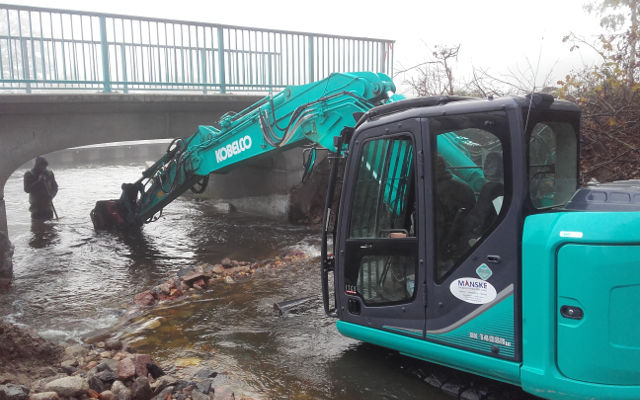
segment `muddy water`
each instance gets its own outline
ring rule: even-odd
[[[220,214],[211,202],[182,198],[167,207],[161,221],[145,226],[141,234],[121,235],[94,232],[88,214],[97,199],[118,198],[120,183],[136,180],[141,172],[140,166],[123,165],[54,169],[61,190],[54,202],[61,220],[32,225],[28,212],[27,196],[22,190],[23,169],[15,172],[4,189],[11,238],[16,248],[14,259],[14,285],[0,296],[0,318],[35,328],[45,337],[71,342],[94,329],[113,325],[122,315],[123,307],[136,293],[154,286],[184,267],[202,262],[215,263],[224,257],[245,260],[256,260],[275,256],[291,245],[317,252],[318,231],[236,213]],[[378,398],[383,399],[440,399],[446,397],[403,371],[404,360],[386,351],[342,337],[335,331],[335,321],[324,317],[319,300],[318,268],[315,261],[300,268],[267,272],[252,279],[231,284],[221,283],[195,301],[175,304],[155,311],[141,322],[156,321],[132,335],[141,351],[147,351],[164,364],[208,366],[221,373],[216,382],[257,398],[338,399]],[[306,306],[281,317],[273,308],[274,302],[315,295]]]

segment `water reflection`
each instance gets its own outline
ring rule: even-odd
[[[32,235],[29,241],[29,246],[35,249],[41,249],[57,245],[60,241],[59,234],[54,221],[47,221],[32,219],[31,224],[31,231]]]

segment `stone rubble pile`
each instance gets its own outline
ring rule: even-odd
[[[258,262],[239,261],[225,258],[218,264],[201,264],[183,269],[175,276],[149,290],[144,291],[134,296],[133,305],[139,307],[148,307],[174,300],[181,298],[187,294],[202,290],[219,281],[230,283],[250,277],[255,273],[283,266],[307,257],[302,251],[292,250],[280,256]]]
[[[0,385],[0,400],[45,400],[68,399],[87,400],[91,399],[114,400],[149,400],[153,398],[161,400],[188,400],[205,400],[213,398],[215,391],[213,383],[217,373],[206,368],[199,369],[190,379],[181,379],[165,374],[161,367],[155,364],[149,355],[136,353],[134,349],[123,349],[121,342],[112,339],[91,345],[83,344],[73,345],[65,348],[63,360],[59,364],[56,375],[34,381],[30,386],[11,384]]]

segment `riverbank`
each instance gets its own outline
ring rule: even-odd
[[[165,400],[249,399],[229,387],[219,386],[217,391],[214,379],[219,374],[212,369],[199,366],[199,361],[179,360],[173,365],[157,365],[150,355],[138,353],[134,345],[127,340],[127,328],[136,324],[137,320],[156,306],[164,306],[170,302],[188,301],[189,297],[196,297],[217,282],[230,284],[250,278],[255,274],[278,268],[293,267],[308,260],[308,256],[299,251],[289,251],[279,256],[257,262],[238,261],[226,258],[217,264],[202,264],[182,269],[173,277],[150,289],[137,294],[129,304],[120,322],[112,328],[95,332],[84,339],[84,343],[64,347],[41,338],[32,330],[14,325],[0,320],[0,400],[51,400],[62,398],[117,400],[147,400],[154,398]]]

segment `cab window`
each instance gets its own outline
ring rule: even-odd
[[[531,131],[529,142],[529,191],[530,199],[534,207],[540,209],[561,206],[567,203],[575,192],[577,187],[577,135],[573,125],[567,122],[540,121],[536,123]]]

